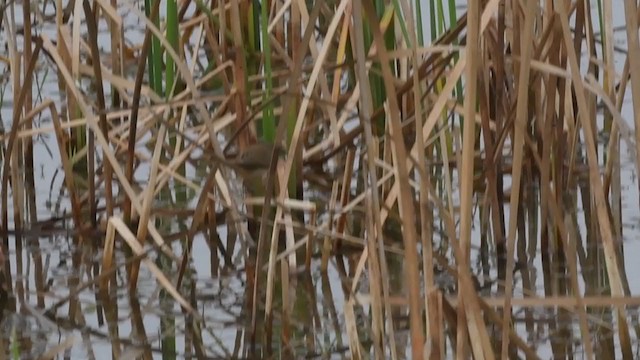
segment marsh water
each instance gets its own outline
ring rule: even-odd
[[[130,256],[123,242],[116,243],[114,283],[119,285],[106,295],[96,287],[100,279],[105,235],[104,224],[98,224],[86,244],[78,245],[60,158],[50,117],[42,116],[34,119],[34,127],[43,130],[34,136],[34,203],[15,198],[16,194],[9,193],[8,246],[5,254],[4,287],[9,290],[0,324],[0,357],[28,359],[53,357],[74,359],[145,358],[244,358],[250,345],[251,308],[246,305],[250,295],[243,251],[248,242],[223,221],[212,231],[200,232],[193,236],[191,257],[180,292],[199,314],[197,320],[169,296],[148,267],[142,265],[135,293],[128,288],[126,266]],[[289,332],[287,349],[274,339],[274,358],[351,358],[344,311],[348,279],[353,276],[357,265],[351,252],[331,257],[327,272],[320,271],[321,258],[314,255],[310,268],[290,272],[294,303],[290,322],[285,324],[277,314],[273,321],[276,329]],[[541,358],[583,356],[576,314],[550,302],[544,306],[520,305],[514,301],[515,330]],[[636,278],[640,272],[640,219],[638,181],[633,152],[621,141],[623,273],[627,276],[629,291],[627,311],[631,324],[637,326],[640,285]],[[514,297],[533,296],[545,298],[567,275],[564,269],[543,268],[538,222],[531,218],[525,230],[529,236],[516,247],[518,270],[515,274]],[[198,192],[176,182],[163,199],[154,202],[154,211],[158,214],[157,227],[168,238],[173,236],[172,249],[177,255],[185,251],[184,234],[190,226],[192,211],[197,206]],[[598,289],[608,287],[599,241],[591,241],[590,228],[579,205],[573,217],[578,226],[580,285],[585,294],[599,294]],[[490,297],[498,293],[496,261],[492,258],[495,248],[481,249],[481,214],[474,212],[471,271],[478,279],[482,296]],[[44,59],[34,76],[41,92],[36,99],[52,99],[61,105],[63,101],[50,64]],[[0,63],[1,124],[6,134],[12,125],[14,91],[4,65]],[[406,351],[409,341],[408,315],[404,310],[394,313],[396,345]],[[605,323],[596,335],[599,353],[620,356],[612,331]],[[174,281],[180,266],[161,256],[157,248],[147,244],[148,257]],[[135,15],[122,8],[120,12],[128,26],[126,37],[133,42],[141,42],[143,32]],[[195,184],[203,184],[210,168],[205,164],[186,166],[185,177]],[[436,271],[438,284],[444,295],[454,300],[456,281],[445,272]],[[392,251],[388,257],[392,282],[402,282],[402,256]],[[325,210],[331,191],[307,186],[308,198]],[[356,324],[366,330],[370,314],[365,298],[356,309]],[[143,163],[135,170],[135,180],[143,189],[152,167]],[[14,228],[16,203],[24,209],[23,218],[30,218],[21,231]],[[630,101],[624,103],[621,114],[633,129],[633,113]],[[624,29],[622,2],[614,2],[615,21]],[[615,32],[618,47],[626,49],[626,33]],[[55,36],[55,29],[45,23],[36,31]],[[632,333],[635,355],[639,354],[639,333]],[[141,147],[137,149],[145,158],[151,158],[153,149]],[[246,195],[239,184],[232,192],[240,200]],[[606,309],[593,316],[611,319],[613,315]],[[109,48],[108,35],[99,38],[102,47]],[[365,294],[368,286],[366,277],[358,290]],[[5,49],[6,38],[2,33],[0,48]],[[539,189],[531,188],[523,190],[536,195]],[[321,209],[317,218],[330,216]],[[436,231],[434,241],[437,248],[440,235]],[[620,55],[619,71],[625,59]],[[362,338],[366,350],[370,342]],[[97,207],[106,205],[102,199]]]

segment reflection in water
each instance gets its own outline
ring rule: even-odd
[[[117,245],[112,270],[102,271],[102,249],[96,246],[103,240],[77,245],[73,231],[64,236],[60,232],[40,230],[40,236],[21,237],[16,231],[10,238],[13,244],[24,243],[30,246],[10,246],[5,267],[0,274],[2,282],[0,297],[3,310],[1,345],[7,355],[17,348],[23,358],[38,357],[68,339],[67,348],[59,350],[75,357],[102,358],[105,351],[117,358],[130,354],[144,357],[229,358],[259,357],[267,353],[278,353],[284,357],[311,356],[348,356],[352,346],[349,339],[354,331],[358,336],[361,353],[373,353],[376,347],[372,334],[370,289],[373,279],[359,268],[365,248],[363,243],[327,232],[318,232],[315,237],[330,236],[333,250],[327,273],[320,270],[322,257],[316,248],[311,254],[310,269],[305,266],[305,246],[296,252],[298,267],[292,269],[285,257],[278,267],[271,318],[258,316],[255,326],[251,320],[254,300],[258,311],[264,314],[267,279],[265,269],[250,262],[251,245],[238,246],[241,236],[232,219],[225,211],[209,214],[198,231],[189,235],[179,229],[193,214],[182,210],[177,218],[167,209],[156,209],[157,214],[172,214],[175,224],[164,237],[174,239],[172,249],[180,254],[188,243],[192,247],[185,268],[164,256],[155,245],[148,245],[146,256],[167,274],[185,272],[179,291],[196,312],[185,311],[145,267],[141,268],[137,289],[131,291],[128,286],[128,267],[143,256],[131,257],[126,247]],[[586,294],[597,296],[606,295],[602,247],[596,242],[582,242],[573,196],[568,201],[563,223],[569,242],[552,245],[536,223],[538,219],[525,210],[521,216],[527,227],[519,233],[514,275],[516,290],[528,296],[571,297],[573,289],[571,270],[578,262]],[[518,348],[538,353],[547,346],[556,357],[571,357],[582,352],[579,316],[571,306],[515,306],[512,319],[524,342],[514,341],[511,356],[517,357]],[[456,348],[457,319],[456,296],[458,292],[457,270],[451,267],[449,250],[441,245],[433,254],[434,287],[426,292],[431,320],[441,325],[440,343],[431,345],[431,350],[446,356]],[[410,322],[406,304],[402,242],[391,241],[386,244],[387,273],[389,277],[388,302],[391,315],[386,326],[392,326],[396,353],[403,353],[410,345]],[[616,358],[614,323],[616,314],[605,307],[589,309],[589,330],[594,336],[594,348],[599,358]],[[479,247],[471,271],[475,291],[487,298],[498,296],[504,291],[495,262]],[[490,329],[493,346],[499,349],[501,329],[495,326]],[[278,253],[286,253],[286,232],[281,231]],[[73,224],[70,219],[60,218],[55,227],[66,228]],[[258,294],[253,293],[255,271],[261,284]],[[295,228],[299,239],[309,234],[309,229]],[[550,251],[537,252],[537,237]],[[435,227],[433,236],[446,237],[445,232]],[[108,287],[97,286],[107,278]],[[392,228],[387,235],[394,240],[394,233]],[[349,221],[361,221],[356,216]]]
[[[636,166],[633,133],[622,119],[639,116],[620,112],[628,82],[639,81],[627,73],[638,61],[631,45],[626,70],[614,68],[609,7],[589,15],[588,2],[576,2],[570,10],[540,2],[479,2],[491,16],[480,18],[480,10],[440,17],[457,20],[446,33],[434,37],[433,47],[416,46],[409,14],[380,2],[273,2],[258,26],[255,2],[210,2],[210,8],[170,2],[157,22],[163,42],[147,33],[138,8],[122,2],[116,10],[105,2],[84,2],[50,17],[48,6],[22,0],[0,5],[0,49],[0,166],[1,176],[0,358],[142,359],[329,358],[511,358],[633,358],[639,355],[638,287],[629,276],[637,272],[638,221]],[[573,60],[588,49],[589,61],[576,67]]]

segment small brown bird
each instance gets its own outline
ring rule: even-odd
[[[220,163],[230,167],[242,178],[246,180],[255,180],[264,181],[265,175],[269,172],[272,153],[274,149],[274,144],[260,141],[249,146],[240,152],[237,156],[228,158],[220,158],[210,153],[204,155],[204,158],[207,158],[211,161]],[[276,148],[276,160],[286,154],[284,149],[279,144]]]
[[[242,170],[250,172],[260,170],[266,171],[269,170],[271,162],[271,158],[274,148],[274,143],[258,142],[249,146],[236,157],[231,159],[227,159],[226,163],[232,167],[241,168]],[[280,146],[276,146],[276,159],[284,154],[284,149]]]

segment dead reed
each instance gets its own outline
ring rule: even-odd
[[[94,341],[105,340],[113,357],[284,357],[342,355],[354,358],[537,358],[545,348],[557,359],[581,353],[587,358],[634,358],[640,333],[635,312],[640,300],[631,290],[624,263],[625,220],[638,216],[638,190],[627,200],[622,191],[631,184],[623,175],[640,169],[640,71],[640,47],[637,2],[598,1],[596,10],[583,1],[472,1],[459,15],[452,1],[423,3],[403,1],[144,1],[55,1],[55,5],[25,1],[0,4],[0,30],[7,51],[0,53],[2,116],[10,116],[2,135],[1,229],[0,319],[17,312],[64,330],[68,336],[37,351],[35,331],[14,327],[11,336],[0,338],[2,354],[68,355],[81,339],[88,356],[97,356]],[[267,176],[255,181],[236,174],[221,160],[259,140],[286,146],[286,156],[265,152]],[[51,287],[41,240],[60,232],[68,239],[70,272],[62,289]],[[615,12],[625,12],[626,52],[616,51]],[[63,176],[63,185],[50,173],[49,196],[35,175],[41,163]],[[630,98],[634,125],[622,117],[624,100]],[[203,281],[219,280],[219,294],[210,297]],[[216,324],[220,312],[233,315],[233,326]],[[42,212],[43,203],[57,191],[56,207]],[[233,306],[222,305],[227,290],[238,294]],[[157,315],[158,328],[148,320]],[[614,65],[624,58],[622,71]]]

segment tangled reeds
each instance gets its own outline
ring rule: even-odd
[[[554,357],[634,358],[640,333],[635,311],[640,302],[628,280],[624,260],[625,221],[639,212],[637,183],[626,175],[639,169],[640,127],[621,116],[625,98],[631,100],[628,118],[640,119],[640,62],[637,3],[624,0],[624,11],[611,1],[597,2],[597,9],[575,1],[471,1],[461,15],[454,3],[391,1],[145,1],[144,5],[127,1],[58,1],[54,3],[8,2],[0,8],[0,28],[7,51],[0,54],[2,77],[2,170],[0,307],[5,324],[11,311],[64,330],[65,338],[38,347],[34,330],[11,324],[11,335],[0,339],[3,354],[71,355],[81,339],[88,357],[100,357],[95,340],[106,341],[112,357],[194,357],[253,358],[339,355],[354,358],[536,358],[547,352]],[[69,268],[61,287],[52,287],[48,250]],[[624,12],[628,52],[617,51],[614,11]],[[260,177],[249,176],[241,170],[248,155],[260,153]],[[37,178],[38,165],[48,170]],[[632,197],[622,190],[633,186]]]

